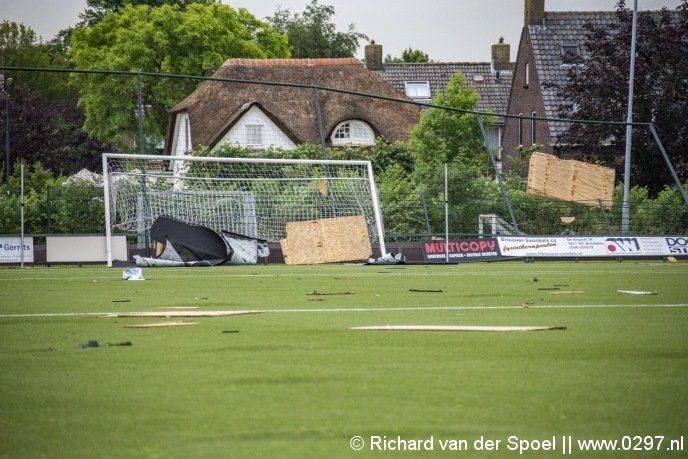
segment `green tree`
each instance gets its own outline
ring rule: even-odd
[[[393,57],[390,55],[385,56],[385,63],[425,63],[430,62],[429,55],[423,51],[414,49],[410,47],[404,50],[401,57]]]
[[[688,112],[688,0],[682,0],[676,11],[667,10],[639,12],[635,69],[634,122],[655,122],[657,132],[672,160],[682,181],[688,180],[688,128],[685,122]],[[589,26],[585,46],[588,57],[569,68],[568,83],[560,89],[563,96],[570,102],[561,108],[561,115],[574,118],[619,121],[626,119],[627,111],[632,13],[625,7],[625,1],[619,0],[615,22],[609,27]],[[574,124],[560,140],[562,144],[577,145],[577,150],[594,153],[607,164],[614,164],[616,158],[624,157],[626,125]],[[632,183],[649,187],[651,194],[656,194],[673,181],[652,136],[646,128],[635,128],[633,135]],[[617,170],[617,176],[621,176],[623,164]]]
[[[233,57],[273,58],[290,56],[286,38],[244,9],[237,10],[214,1],[207,4],[193,3],[183,9],[178,6],[163,5],[159,7],[125,5],[121,10],[109,13],[92,27],[78,27],[73,31],[70,53],[73,62],[79,69],[93,69],[142,72],[162,72],[208,76],[227,59]],[[137,108],[137,85],[134,77],[103,75],[75,75],[75,79],[80,89],[79,105],[85,112],[84,128],[91,136],[127,149],[132,149],[137,130],[136,112]],[[149,148],[161,141],[166,126],[168,109],[194,89],[196,82],[188,79],[142,78],[143,103],[145,107],[145,129]]]
[[[2,89],[6,92],[1,99],[0,116],[4,139],[5,117],[9,114],[10,163],[22,160],[30,164],[39,162],[55,174],[71,174],[85,167],[95,171],[100,168],[100,153],[107,148],[89,138],[82,129],[83,115],[76,105],[77,94],[64,73],[9,71],[4,73],[6,86]],[[42,42],[31,29],[19,24],[5,21],[0,24],[0,47],[5,66],[12,67],[63,68],[68,66],[65,50],[58,41]],[[2,141],[0,145],[4,165],[6,142]]]
[[[359,46],[359,40],[368,40],[366,35],[355,31],[355,26],[350,24],[347,32],[338,32],[334,23],[330,22],[335,13],[335,7],[328,5],[320,5],[317,0],[311,0],[303,13],[293,13],[287,9],[278,9],[272,17],[267,18],[274,28],[287,36],[293,58],[324,58],[353,57]]]
[[[480,203],[494,196],[494,182],[491,178],[491,170],[482,135],[474,113],[478,98],[476,90],[468,85],[463,74],[459,72],[449,80],[446,94],[437,94],[433,100],[433,104],[444,108],[432,107],[424,112],[418,125],[412,130],[409,142],[415,158],[414,178],[430,203],[430,211],[433,229],[444,228],[444,210],[444,164],[448,165],[448,177],[450,194],[447,198],[451,204],[450,214],[451,218],[450,227],[454,231],[471,231],[475,233],[478,214],[485,210],[480,208]],[[490,119],[483,119],[484,124],[489,125]]]
[[[470,112],[475,110],[478,99],[478,95],[475,89],[468,85],[465,77],[461,72],[457,72],[448,82],[446,94],[437,94],[433,100],[433,105],[447,108],[430,108],[422,114],[420,122],[411,132],[410,141],[417,158],[417,162],[437,165],[451,162],[456,160],[468,166],[480,166],[484,168],[487,164],[487,158],[483,146],[483,139],[476,119],[476,115]],[[484,120],[486,124],[490,121]]]
[[[87,0],[87,7],[85,11],[79,15],[82,20],[81,25],[92,26],[105,17],[108,13],[121,11],[127,5],[146,5],[152,7],[158,7],[164,5],[176,5],[183,9],[188,5],[194,3],[209,4],[216,0]]]
[[[104,221],[103,188],[82,180],[66,179],[61,175],[56,175],[38,163],[24,165],[24,190],[25,232],[30,233],[99,233],[103,231]],[[0,234],[15,234],[21,232],[19,215],[21,195],[20,167],[16,167],[10,179],[7,192],[0,195]]]
[[[67,67],[67,58],[65,52],[55,43],[44,43],[30,27],[10,21],[3,21],[0,25],[0,65],[19,67],[36,67],[40,68],[59,67]],[[20,85],[46,96],[53,97],[67,97],[70,91],[63,75],[34,72],[27,72],[19,74],[15,72],[7,72],[5,76],[13,78],[14,85]]]

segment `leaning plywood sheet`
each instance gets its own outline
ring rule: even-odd
[[[603,206],[610,207],[613,199],[614,177],[614,169],[572,160],[561,160],[552,155],[536,152],[531,155],[529,164],[528,183],[528,193],[568,201],[573,201],[592,206],[597,206],[602,202]]]
[[[286,264],[291,265],[329,263],[364,260],[369,258],[372,254],[372,249],[364,216],[355,216],[353,217],[340,217],[336,218],[287,223],[286,228],[287,238],[281,241],[281,246]]]

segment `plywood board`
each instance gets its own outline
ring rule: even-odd
[[[174,322],[165,322],[151,323],[141,324],[125,325],[124,328],[161,328],[174,327],[185,326],[198,325],[198,322],[186,321],[178,321]]]
[[[536,152],[531,155],[529,164],[528,183],[528,193],[566,201],[573,201],[592,206],[599,206],[601,200],[604,207],[610,207],[612,203],[615,175],[614,169],[573,160],[561,160],[552,155]]]
[[[170,310],[168,311],[136,312],[125,312],[108,314],[107,317],[122,318],[140,318],[144,317],[151,318],[196,317],[221,317],[237,315],[252,314],[260,313],[259,311],[245,310],[229,310],[207,311],[185,310]]]
[[[280,242],[286,265],[292,265],[330,263],[365,260],[372,256],[372,249],[364,216],[354,216],[352,217],[343,217],[287,223],[286,228],[287,237]]]
[[[371,326],[351,327],[350,330],[369,330],[392,331],[442,331],[465,332],[506,332],[529,331],[560,330],[565,330],[566,326],[490,326],[468,325],[385,325],[383,326]]]

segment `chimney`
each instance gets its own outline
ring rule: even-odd
[[[498,44],[493,44],[491,48],[492,54],[491,61],[492,59],[492,68],[495,72],[512,70],[510,68],[510,45],[504,42],[504,38],[500,37]]]
[[[365,64],[368,70],[382,70],[382,45],[375,44],[373,39],[370,44],[366,45],[364,49],[365,57]]]
[[[544,16],[545,0],[525,0],[524,26],[526,27],[530,25],[543,25]]]

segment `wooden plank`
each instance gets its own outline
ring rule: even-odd
[[[365,260],[372,256],[372,247],[370,243],[366,222],[363,216],[355,216],[287,223],[286,228],[287,238],[281,241],[282,250],[286,264],[291,265],[328,263]]]
[[[227,310],[207,311],[185,310],[171,310],[167,311],[135,312],[124,312],[108,314],[107,317],[116,318],[168,318],[191,317],[222,317],[249,314],[255,314],[259,311],[247,310]]]
[[[615,174],[614,169],[573,160],[561,160],[551,155],[534,151],[530,158],[527,191],[532,194],[567,201],[572,201],[591,206],[598,206],[601,199],[605,207],[610,207],[613,200],[613,194]]]
[[[350,327],[351,330],[366,330],[389,331],[441,331],[464,332],[512,332],[533,331],[556,330],[565,330],[567,326],[490,326],[468,325],[383,325],[381,326],[370,326]]]
[[[161,328],[174,327],[185,326],[198,325],[198,322],[188,321],[177,321],[173,322],[162,322],[154,323],[138,324],[124,325],[124,328]]]

